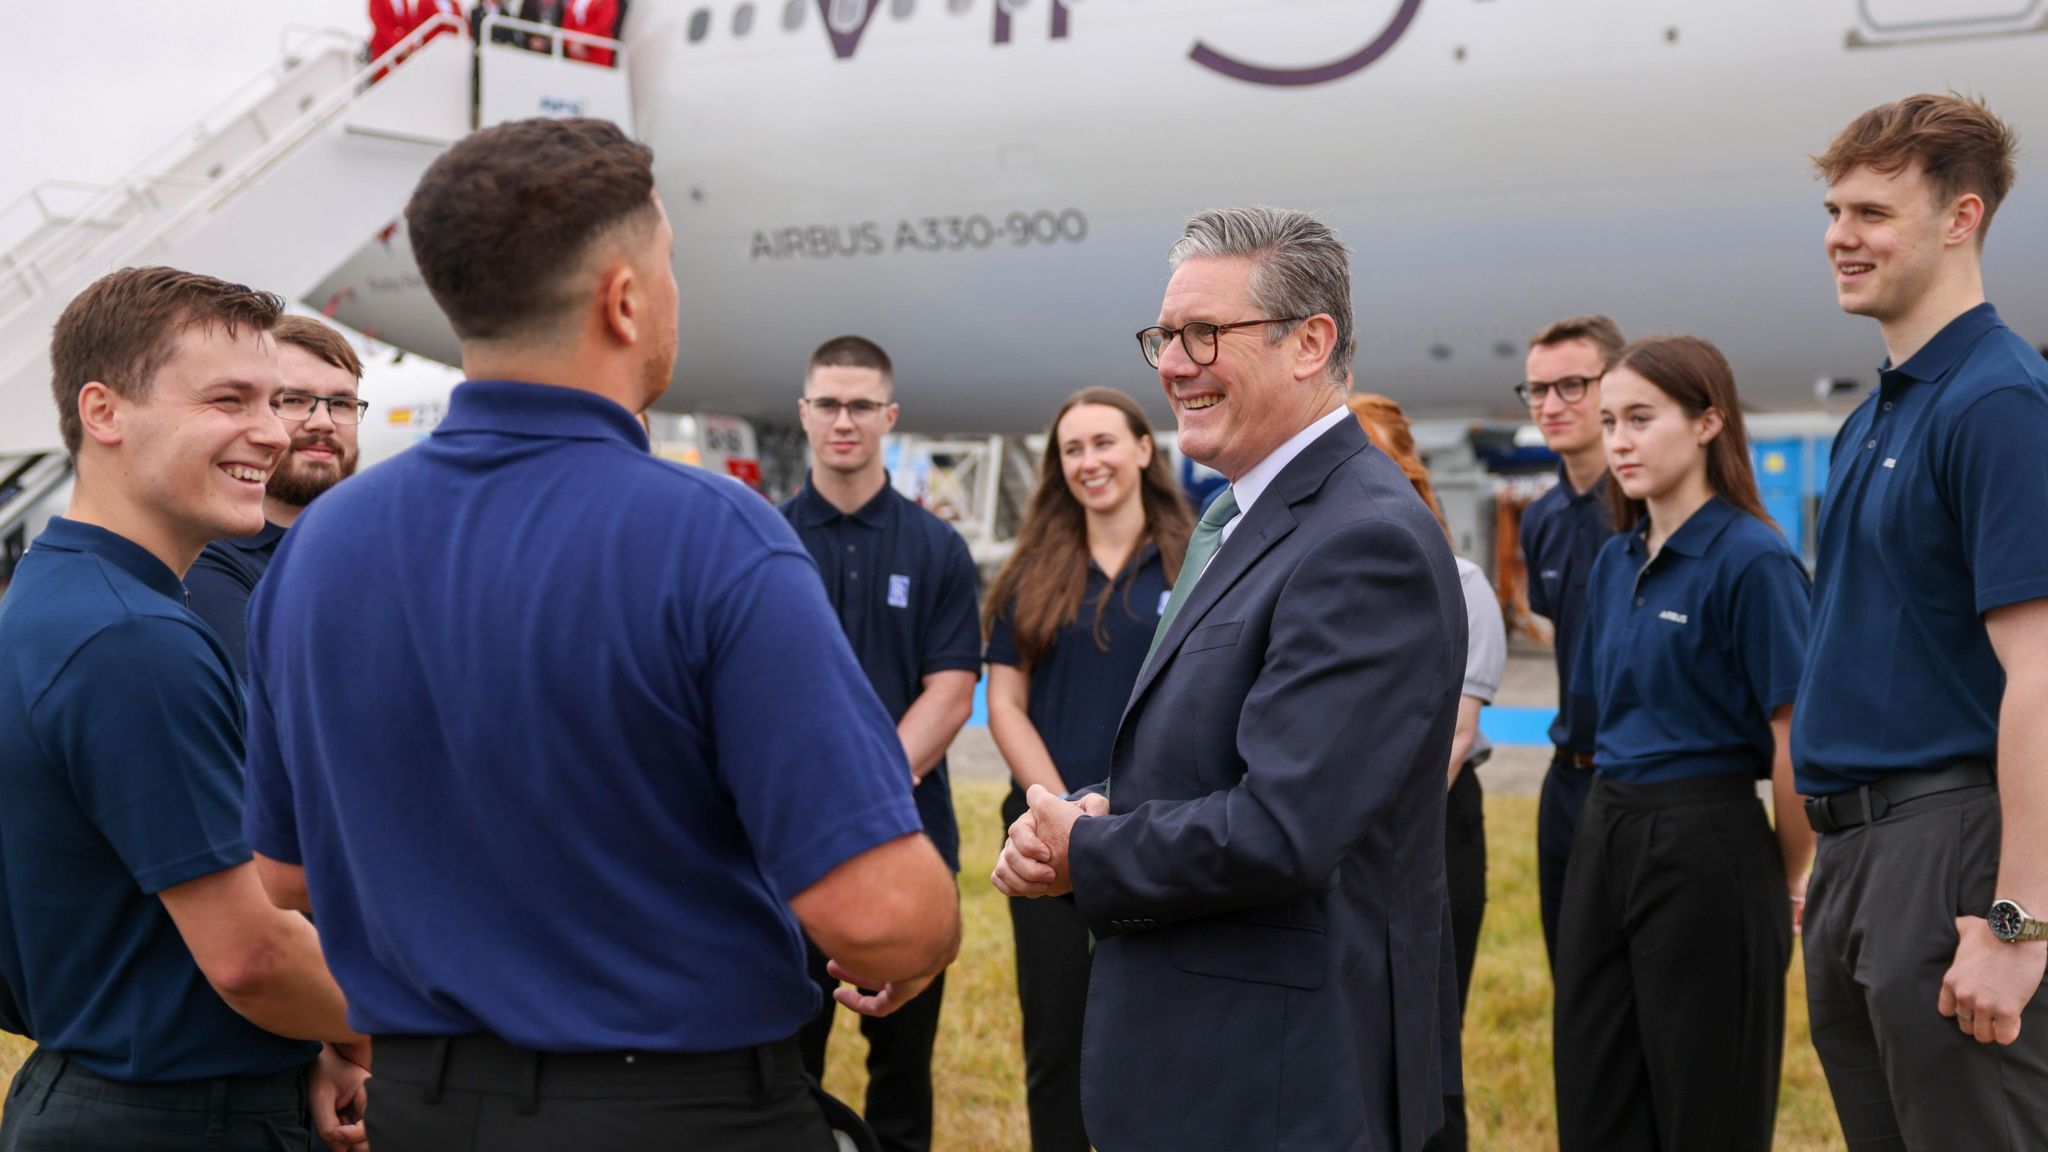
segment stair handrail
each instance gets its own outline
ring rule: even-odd
[[[416,50],[431,36],[446,28],[467,35],[467,22],[460,16],[443,12],[425,22],[375,60],[364,65],[234,167],[210,181],[201,182],[208,191],[129,244],[113,262],[125,265],[183,225],[201,210],[212,210],[226,193],[238,190],[279,160],[363,94],[370,76],[399,65],[399,58]],[[109,189],[106,205],[94,204],[94,215],[119,206],[119,198],[145,199],[149,186],[168,183],[190,184],[191,179],[148,169],[179,142],[174,140],[158,148],[135,173]],[[49,287],[36,262],[41,253],[73,233],[64,229],[24,255],[17,266],[0,272],[19,281],[27,290],[24,300],[0,316],[3,325]],[[234,120],[253,112],[246,95],[259,79],[280,79],[299,63],[294,59],[275,62],[238,90],[236,97],[216,107],[209,117],[238,99],[244,104],[234,116],[210,130],[203,119],[194,139],[224,131]],[[85,258],[95,257],[112,236],[85,249]]]

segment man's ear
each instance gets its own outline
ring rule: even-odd
[[[123,412],[122,397],[110,387],[101,382],[91,381],[84,385],[78,397],[78,412],[84,436],[104,446],[112,447],[121,443],[123,438],[121,419]]]
[[[1334,319],[1326,314],[1317,314],[1302,322],[1295,332],[1299,338],[1292,372],[1297,379],[1306,380],[1324,374],[1336,347],[1337,329]]]
[[[622,260],[606,269],[599,279],[599,301],[604,329],[622,344],[636,344],[646,320],[638,279],[629,263]]]
[[[1985,213],[1983,200],[1976,192],[1961,194],[1951,207],[1948,223],[1944,233],[1944,242],[1947,246],[1954,247],[1976,239],[1982,229]]]

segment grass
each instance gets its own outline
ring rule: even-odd
[[[1481,1152],[1541,1152],[1555,1147],[1550,1048],[1551,994],[1540,929],[1534,856],[1535,798],[1493,795],[1486,800],[1489,844],[1489,904],[1474,979],[1464,1045],[1472,1146]],[[934,1064],[936,1148],[944,1152],[1004,1152],[1028,1148],[1018,1018],[1008,912],[987,879],[1000,838],[999,805],[1007,785],[993,780],[956,783],[965,869],[961,881],[965,937],[960,958],[950,973]],[[1783,1152],[1820,1152],[1844,1146],[1807,1032],[1802,966],[1796,956],[1791,967],[1784,1072],[1775,1148]],[[858,1106],[865,1092],[864,1043],[851,1013],[838,1013],[826,1084],[836,1095]],[[0,1033],[0,1074],[10,1076],[32,1047],[27,1041]]]

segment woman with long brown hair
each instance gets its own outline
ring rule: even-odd
[[[1479,730],[1479,713],[1497,694],[1505,669],[1507,649],[1505,627],[1497,596],[1481,567],[1463,556],[1454,556],[1467,613],[1468,639],[1465,672],[1447,771],[1445,868],[1452,913],[1452,939],[1461,1021],[1467,999],[1486,902],[1486,854],[1482,789],[1475,770],[1491,756],[1491,747]],[[1347,403],[1373,444],[1397,464],[1450,537],[1447,522],[1425,466],[1417,451],[1410,422],[1397,402],[1380,394],[1354,394]],[[1446,1095],[1444,1127],[1426,1144],[1424,1152],[1464,1152],[1468,1145],[1463,1095]]]
[[[1759,498],[1732,372],[1718,349],[1691,336],[1663,336],[1631,344],[1601,381],[1601,410],[1618,534],[1603,547],[1589,576],[1589,617],[1576,657],[1575,690],[1592,695],[1597,715],[1594,779],[1576,834],[1565,883],[1556,968],[1555,1058],[1561,1151],[1654,1147],[1665,1152],[1766,1152],[1773,1136],[1794,903],[1802,895],[1814,838],[1792,786],[1789,730],[1807,642],[1810,582],[1798,556],[1772,523]],[[1760,779],[1774,782],[1775,836],[1755,793]]]
[[[1138,405],[1121,391],[1093,387],[1067,398],[1052,423],[1036,489],[1014,550],[986,596],[989,728],[1016,782],[1001,812],[1006,827],[1025,812],[1024,792],[1035,783],[1061,794],[1105,780],[1120,714],[1139,673],[1192,533],[1193,517]],[[1026,1066],[1028,1111],[1034,1152],[1088,1152],[1080,1101],[1080,1043],[1090,955],[1089,931],[1070,901],[1011,899]]]

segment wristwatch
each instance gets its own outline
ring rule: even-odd
[[[2001,899],[1992,904],[1987,919],[1995,936],[2002,942],[2013,943],[2048,940],[2048,923],[2034,918],[2027,913],[2014,901]]]

